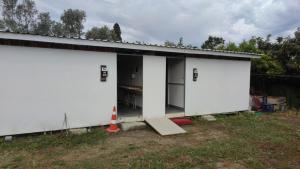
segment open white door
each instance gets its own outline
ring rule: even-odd
[[[149,118],[161,118],[165,116],[165,89],[166,67],[166,57],[158,56],[144,55],[143,58],[143,117],[144,119]]]
[[[170,120],[165,117],[165,98],[166,66],[166,57],[156,56],[144,55],[143,58],[143,117],[147,123],[153,127],[154,129],[162,135],[169,135],[174,134],[185,133],[185,131]]]

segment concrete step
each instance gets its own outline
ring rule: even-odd
[[[216,121],[216,118],[212,115],[203,115],[202,118],[208,121]]]
[[[10,142],[14,139],[13,138],[12,136],[5,136],[4,139],[4,141],[9,142]]]
[[[184,112],[180,112],[176,113],[168,113],[165,115],[167,118],[171,118],[184,117],[185,116]]]
[[[118,121],[117,119],[118,123],[122,123],[135,122],[143,121],[143,120],[142,116],[118,116]]]
[[[146,128],[147,126],[145,122],[127,122],[125,123],[121,123],[120,125],[122,130],[124,131],[133,130]]]
[[[74,129],[70,129],[70,133],[74,135],[79,135],[84,134],[88,132],[88,129],[86,128],[76,128]]]

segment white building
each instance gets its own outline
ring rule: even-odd
[[[137,121],[149,118],[156,118],[168,116],[190,116],[248,110],[249,102],[250,70],[251,58],[260,58],[256,54],[181,48],[114,42],[109,42],[93,40],[73,39],[34,35],[0,32],[0,136],[49,131],[65,129],[66,127],[76,128],[109,124],[113,106],[117,105],[119,121]]]

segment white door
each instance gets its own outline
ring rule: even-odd
[[[166,57],[161,56],[157,56],[145,55],[143,57],[143,118],[157,118],[164,117],[165,115],[165,90],[166,68]]]

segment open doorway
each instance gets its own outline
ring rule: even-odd
[[[185,96],[185,59],[183,58],[167,58],[166,64],[166,113],[169,117],[184,116]]]
[[[120,121],[126,122],[133,121],[137,121],[142,118],[142,105],[143,76],[143,56],[121,55],[120,53],[117,57],[117,87],[118,109],[118,117]]]

